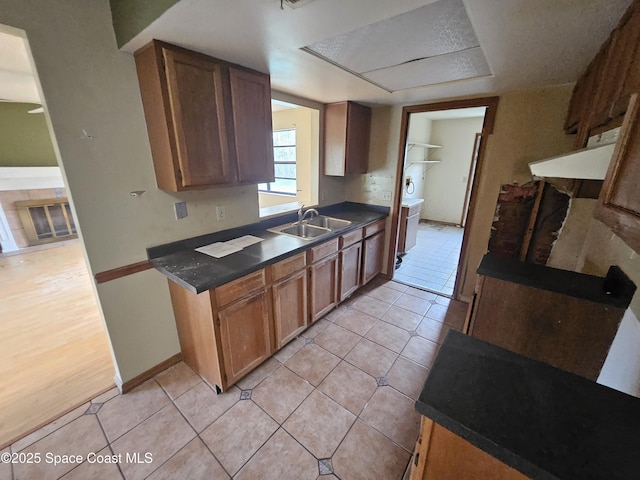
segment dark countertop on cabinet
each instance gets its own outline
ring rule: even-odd
[[[457,332],[450,331],[442,345],[416,404],[416,410],[508,465],[533,479],[552,480],[636,480],[640,472],[640,399]]]
[[[155,268],[173,281],[194,293],[199,293],[226,283],[300,252],[304,251],[313,246],[388,216],[389,208],[347,202],[318,209],[321,214],[352,221],[350,226],[320,239],[308,241],[281,234],[270,232],[267,229],[297,220],[297,214],[289,214],[267,220],[254,224],[200,236],[146,249],[148,257]],[[219,259],[193,250],[215,242],[222,242],[245,235],[253,235],[265,239],[240,251]]]

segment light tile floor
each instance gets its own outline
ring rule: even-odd
[[[402,257],[403,261],[400,268],[395,271],[394,280],[444,295],[451,296],[453,292],[463,235],[463,228],[426,221],[421,221],[418,227],[417,240],[416,246],[411,249]]]
[[[23,463],[0,463],[0,479],[147,479],[328,480],[399,480],[404,476],[419,429],[419,416],[413,407],[443,337],[450,328],[461,329],[464,320],[466,304],[394,282],[375,280],[223,394],[218,395],[184,363],[179,363],[124,396],[113,389],[3,450]]]

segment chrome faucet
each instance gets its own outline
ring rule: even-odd
[[[319,214],[317,210],[312,208],[305,211],[303,210],[304,206],[304,204],[300,204],[300,207],[298,211],[298,223],[302,223],[309,213],[311,217],[315,216],[313,215],[318,216]]]

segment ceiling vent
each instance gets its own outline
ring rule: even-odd
[[[285,5],[292,9],[300,8],[301,7],[311,2],[313,0],[278,0],[282,9],[284,9]]]

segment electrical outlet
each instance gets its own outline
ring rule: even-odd
[[[405,179],[405,186],[408,187],[410,186],[412,182],[412,178],[411,176],[407,176]]]
[[[216,206],[216,220],[218,221],[222,221],[226,219],[226,214],[225,207],[223,206]]]
[[[382,192],[382,199],[386,201],[390,201],[391,199],[391,192],[385,191],[386,192]]]
[[[188,216],[187,207],[186,202],[175,202],[174,205],[175,214],[175,218],[179,220]]]

